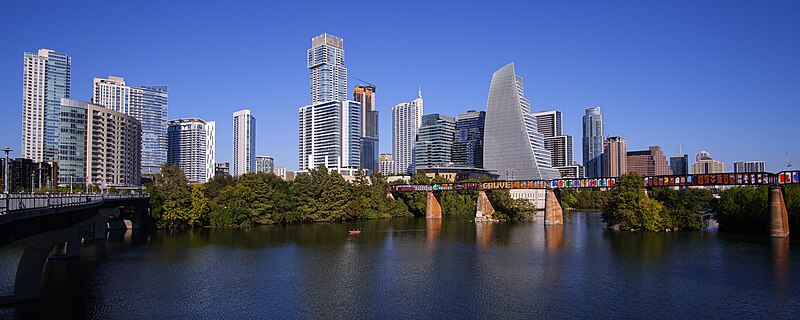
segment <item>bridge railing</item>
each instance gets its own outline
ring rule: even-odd
[[[87,204],[112,199],[137,199],[150,197],[146,194],[37,194],[33,195],[29,194],[0,194],[0,215],[26,210],[65,207]]]

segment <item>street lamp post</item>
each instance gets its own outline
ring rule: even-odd
[[[73,181],[74,173],[70,173],[70,189],[69,193],[72,194],[73,192]]]
[[[6,147],[2,150],[5,152],[4,174],[4,192],[7,196],[9,193],[9,153],[13,150],[8,147]]]

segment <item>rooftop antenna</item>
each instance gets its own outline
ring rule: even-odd
[[[421,86],[418,86],[418,98],[422,98],[421,90]]]
[[[353,77],[354,79],[358,81],[366,84],[373,87],[373,88],[376,87],[375,85],[367,81],[360,79],[356,77]]]
[[[792,167],[792,164],[788,151],[786,152],[787,162],[787,169],[788,169]]]

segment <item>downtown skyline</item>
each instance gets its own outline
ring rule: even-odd
[[[0,97],[9,115],[0,122],[1,143],[15,149],[14,157],[20,156],[22,53],[47,48],[72,56],[71,98],[91,101],[92,78],[113,75],[135,80],[136,85],[163,84],[170,86],[169,119],[196,117],[218,122],[217,162],[231,161],[231,112],[247,108],[259,119],[256,155],[273,155],[277,166],[297,169],[296,109],[308,101],[308,72],[305,57],[309,39],[326,31],[347,41],[348,96],[359,83],[354,77],[374,83],[380,91],[376,106],[380,114],[380,153],[391,152],[391,106],[414,99],[419,85],[425,93],[426,114],[439,113],[451,116],[470,110],[485,110],[491,73],[513,60],[526,81],[526,96],[531,99],[531,111],[556,110],[563,112],[564,134],[581,137],[581,117],[586,107],[600,106],[605,118],[606,136],[623,136],[628,142],[628,150],[642,150],[651,145],[662,146],[667,157],[678,153],[679,144],[690,157],[704,149],[726,163],[726,171],[731,171],[734,160],[765,160],[768,172],[784,170],[788,159],[797,164],[800,154],[791,126],[781,127],[775,119],[798,118],[797,98],[798,64],[789,58],[798,54],[797,44],[778,43],[765,35],[778,26],[786,30],[798,23],[779,19],[745,32],[745,26],[724,25],[728,29],[699,25],[702,36],[718,39],[704,44],[684,26],[659,20],[648,25],[643,17],[623,21],[623,25],[642,23],[655,31],[652,38],[638,38],[640,31],[614,31],[594,39],[585,39],[592,33],[586,26],[554,31],[606,49],[589,54],[568,46],[532,26],[493,38],[475,28],[459,24],[463,31],[447,28],[426,35],[423,29],[402,30],[388,26],[375,26],[384,33],[362,30],[355,25],[329,26],[314,23],[275,36],[279,32],[255,28],[250,35],[269,38],[272,49],[261,59],[250,60],[243,68],[228,58],[241,55],[235,51],[258,45],[244,36],[236,44],[212,32],[209,42],[231,45],[231,54],[187,41],[203,34],[199,31],[155,39],[167,45],[156,54],[133,49],[122,53],[122,44],[111,41],[110,53],[96,52],[89,33],[77,26],[65,26],[74,36],[41,35],[27,29],[8,27],[21,35],[1,35],[5,45],[0,52]],[[757,70],[746,66],[747,60],[766,52],[753,49],[719,52],[736,49],[733,40],[761,38],[770,58],[784,63],[763,65]],[[717,13],[717,19],[780,12],[774,7],[751,12],[740,9],[727,15]],[[255,21],[247,12],[229,13],[244,18],[226,30],[233,31]],[[700,18],[668,10],[655,16],[678,15],[691,25],[700,23]],[[444,47],[475,49],[458,57],[447,56]],[[621,43],[630,36],[638,40],[633,53],[623,50]],[[479,45],[465,42],[470,31],[480,36]],[[431,52],[423,53],[402,51],[415,44]],[[753,109],[764,113],[764,122],[753,121]],[[523,36],[535,36],[540,45],[525,44]],[[182,59],[186,47],[201,58]],[[660,52],[668,45],[677,45],[681,52]],[[208,15],[210,9],[201,5],[199,15]],[[432,16],[423,14],[421,20],[433,24]],[[82,5],[64,6],[67,11],[78,10]],[[575,162],[582,163],[580,152],[575,151]],[[21,20],[10,16],[3,24]],[[695,115],[709,120],[693,121]],[[486,53],[494,45],[496,53]],[[665,57],[670,63],[657,61]]]

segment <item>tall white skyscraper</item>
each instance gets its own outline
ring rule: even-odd
[[[346,101],[332,101],[304,106],[299,109],[298,136],[298,163],[300,171],[310,170],[323,164],[330,170],[334,170],[344,175],[352,175],[360,168],[361,142],[361,106],[359,102],[344,100]]]
[[[524,97],[523,81],[515,72],[514,64],[510,63],[494,73],[491,82],[487,104],[485,130],[484,155],[484,165],[486,169],[493,170],[504,180],[548,180],[561,178],[558,170],[552,168],[550,153],[544,146],[544,136],[538,131],[536,119],[530,112],[530,100]]]
[[[392,153],[394,168],[392,173],[397,174],[413,174],[415,166],[414,163],[414,151],[417,134],[422,122],[422,117],[424,110],[421,90],[418,90],[418,97],[410,102],[397,104],[392,109]]]
[[[142,165],[141,169],[143,174],[158,173],[162,164],[167,162],[167,124],[168,102],[168,86],[145,86],[137,87],[127,86],[123,77],[110,76],[106,79],[94,78],[94,92],[92,102],[118,112],[124,113],[131,116],[140,121],[142,127],[141,152]]]
[[[187,179],[193,183],[204,183],[209,181],[215,174],[215,122],[194,118],[184,118],[184,119],[169,120],[168,131],[168,150],[167,163],[178,165],[184,173]]]
[[[37,53],[29,52],[24,53],[22,112],[22,157],[31,159],[37,162],[46,161],[56,161],[58,156],[59,128],[61,115],[60,108],[62,98],[70,98],[71,57],[64,53],[60,53],[49,49],[40,49]]]
[[[310,104],[332,101],[343,101],[347,100],[348,91],[347,88],[347,70],[345,67],[345,56],[343,46],[343,39],[326,33],[312,38],[312,47],[307,51],[308,61],[307,66],[310,71]]]
[[[233,145],[232,176],[239,176],[249,172],[255,172],[256,166],[255,146],[256,146],[256,120],[248,109],[244,109],[233,113]]]
[[[362,106],[360,102],[347,100],[347,70],[344,65],[344,51],[342,39],[326,33],[312,38],[312,45],[308,52],[308,66],[310,73],[310,104],[299,108],[298,115],[298,167],[301,172],[316,168],[323,163],[329,170],[334,170],[344,175],[353,175],[361,166],[361,158],[363,126]]]

